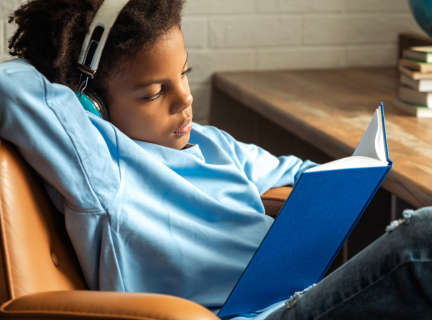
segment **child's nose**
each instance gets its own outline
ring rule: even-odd
[[[176,113],[180,112],[184,109],[192,105],[193,99],[192,95],[191,95],[189,87],[185,87],[181,86],[175,91],[175,96],[172,103],[171,108],[172,113]]]

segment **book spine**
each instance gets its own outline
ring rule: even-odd
[[[403,59],[401,59],[399,63],[402,66],[404,66],[423,73],[427,73],[432,72],[432,64],[429,64],[425,62],[417,62],[413,60]]]
[[[400,83],[405,85],[411,88],[415,89],[420,92],[431,92],[432,90],[432,80],[426,80],[428,79],[422,80],[415,80],[408,76],[403,73],[401,73],[400,78]]]
[[[412,88],[416,89],[420,91],[419,88],[420,84],[420,80],[415,80],[409,77],[402,73],[401,72],[400,79],[400,83],[408,86]]]
[[[417,116],[417,108],[414,106],[408,106],[396,97],[394,97],[393,104],[398,108],[411,115]]]
[[[399,92],[398,97],[402,100],[406,101],[412,104],[423,106],[427,106],[428,108],[432,108],[432,98],[431,96],[432,94],[424,92],[420,92],[411,88],[401,85],[399,88]]]
[[[427,57],[425,53],[421,52],[418,52],[410,50],[403,50],[403,57],[408,59],[412,59],[420,61],[425,62],[427,61]]]
[[[384,106],[382,101],[380,104],[381,110],[381,112],[380,117],[381,115],[383,133],[385,149],[386,154],[386,158],[388,162],[388,163],[392,163],[391,162],[389,158],[389,155],[387,139],[386,128],[385,121]]]
[[[421,62],[432,63],[432,53],[430,52],[422,52],[410,50],[403,50],[403,58],[405,58],[419,61]]]
[[[409,60],[405,59],[401,59],[399,64],[401,65],[399,66],[407,67],[416,71],[420,71],[420,66],[418,64],[414,63]]]
[[[432,66],[427,64],[421,64],[420,67],[420,72],[427,73],[432,72]]]

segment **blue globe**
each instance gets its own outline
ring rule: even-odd
[[[428,35],[432,37],[432,0],[409,0],[409,2],[410,8],[417,22],[421,27]]]

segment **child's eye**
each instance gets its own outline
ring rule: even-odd
[[[156,94],[152,96],[148,97],[144,98],[149,101],[153,101],[160,97],[162,94],[164,89],[163,86],[162,86],[160,91]],[[184,71],[181,75],[182,78],[186,75],[190,73],[192,70],[192,69],[190,66],[188,69]]]
[[[163,87],[161,87],[161,90],[156,94],[152,96],[148,97],[144,98],[149,101],[153,101],[160,97],[161,96],[163,91]]]
[[[181,78],[182,77],[188,74],[192,71],[192,69],[190,66],[188,69],[181,74]]]

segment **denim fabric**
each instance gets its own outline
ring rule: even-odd
[[[415,211],[407,211],[404,215],[405,219],[392,224],[386,233],[346,263],[309,290],[300,294],[286,302],[285,306],[273,312],[266,320],[284,320],[317,319],[321,320],[336,319],[366,319],[370,320],[379,319],[432,319],[432,206]]]

